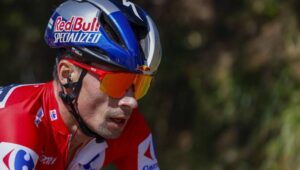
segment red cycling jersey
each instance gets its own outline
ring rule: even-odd
[[[24,169],[51,170],[55,169],[60,170],[68,169],[73,170],[91,170],[100,169],[111,163],[115,164],[118,169],[123,170],[155,170],[159,169],[153,144],[152,136],[148,127],[142,115],[136,110],[134,110],[130,119],[120,138],[111,140],[107,140],[101,143],[96,143],[94,139],[77,152],[72,160],[68,164],[67,160],[69,151],[69,143],[72,137],[71,133],[69,132],[60,115],[57,102],[54,95],[53,81],[45,84],[23,85],[13,85],[0,88],[0,127],[1,131],[0,136],[0,170],[20,170]]]

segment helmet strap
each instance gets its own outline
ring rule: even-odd
[[[77,122],[80,128],[84,134],[90,137],[96,138],[96,142],[99,143],[103,142],[104,140],[104,138],[91,130],[84,121],[81,117],[79,113],[77,102],[80,90],[81,90],[82,82],[83,79],[87,72],[86,70],[82,70],[82,71],[79,78],[77,82],[71,82],[73,81],[69,78],[68,77],[67,84],[62,85],[62,89],[69,89],[71,90],[70,94],[65,93],[63,90],[59,92],[59,95],[65,104],[69,107],[69,111],[73,116]]]

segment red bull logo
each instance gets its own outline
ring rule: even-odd
[[[54,32],[61,32],[65,31],[68,32],[72,31],[77,32],[81,31],[86,32],[98,32],[100,27],[100,23],[99,23],[97,18],[93,18],[93,20],[91,21],[85,21],[83,17],[77,17],[75,16],[71,17],[71,19],[67,21],[63,21],[62,17],[60,15],[58,18],[57,16],[54,26]]]

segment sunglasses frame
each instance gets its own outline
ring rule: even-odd
[[[148,82],[144,91],[141,95],[138,95],[136,94],[138,90],[134,89],[134,96],[137,100],[143,97],[147,92],[150,86],[153,76],[149,75],[133,73],[129,72],[119,71],[110,71],[101,69],[87,64],[81,63],[75,60],[71,59],[64,59],[67,61],[81,68],[96,74],[99,78],[100,82],[101,80],[102,82],[106,75],[110,74],[112,75],[117,74],[130,75],[134,76],[133,80],[131,84],[135,88],[136,85],[137,87],[137,79],[141,77],[141,76],[146,77],[146,78]],[[128,87],[122,91],[123,92],[117,95],[112,95],[112,93],[107,90],[104,90],[107,88],[101,86],[100,89],[105,92],[105,93],[111,97],[116,98],[120,98],[125,95],[125,94],[127,90],[130,86],[130,84],[128,84]]]

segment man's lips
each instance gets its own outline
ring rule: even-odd
[[[108,125],[113,128],[123,128],[125,124],[128,119],[128,117],[124,116],[111,116],[107,118]]]
[[[118,124],[124,124],[126,120],[125,118],[109,118],[109,120],[114,122]]]

